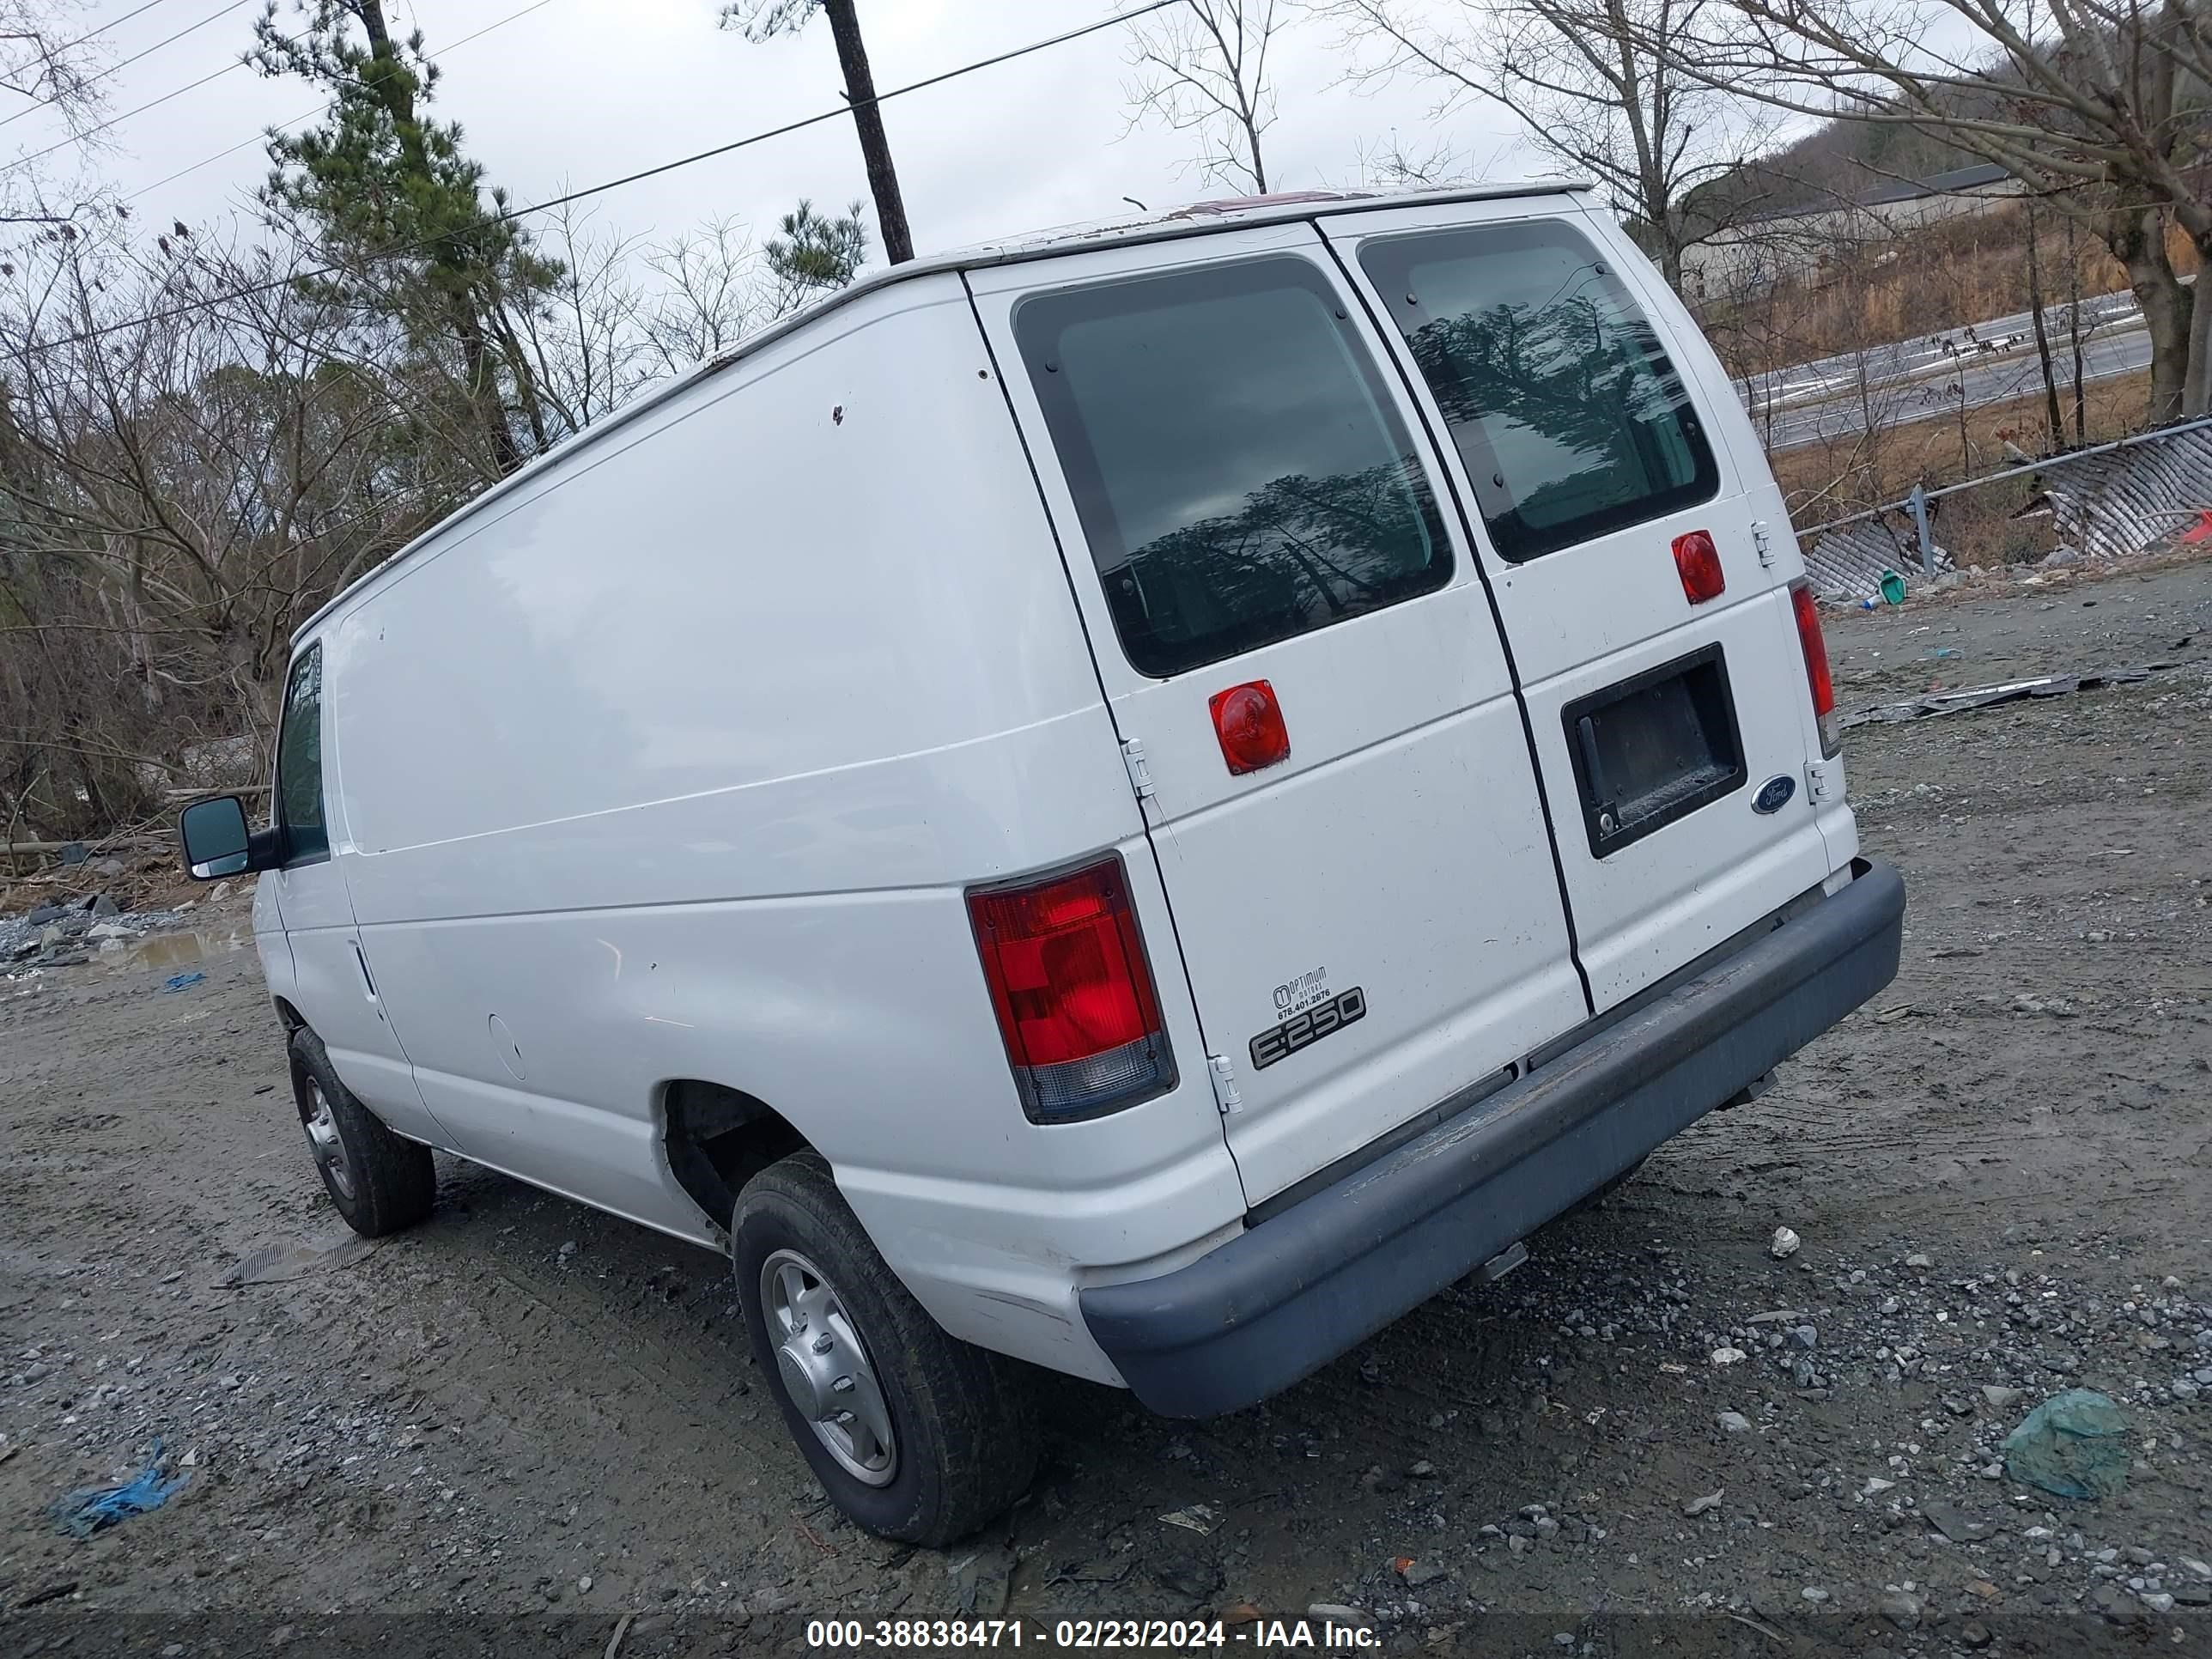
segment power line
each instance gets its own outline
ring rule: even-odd
[[[165,0],[146,0],[132,10],[103,23],[84,34],[54,49],[55,55],[74,49],[167,1]]]
[[[283,131],[330,112],[337,106],[335,99],[269,129],[264,130],[144,186],[123,198],[131,202],[238,151],[264,142],[270,132]],[[530,4],[438,49],[442,57],[551,3],[552,0],[532,0]],[[149,3],[160,3],[161,0],[149,0]]]
[[[817,125],[845,118],[863,104],[877,105],[1127,23],[1153,12],[1183,3],[1185,0],[1152,0],[1150,3],[877,94],[872,100],[856,100],[712,148],[554,198],[484,217],[470,228],[490,228],[583,200]],[[23,351],[46,350],[95,341],[111,333],[191,315],[228,301],[251,297],[339,272],[338,265],[325,265],[228,291],[210,298],[118,321],[52,340],[27,343]],[[400,245],[386,255],[428,251],[441,238]]]
[[[125,68],[213,22],[246,4],[251,3],[252,0],[231,0],[229,3],[195,22],[86,78],[82,84],[88,86],[112,76]],[[0,126],[3,126],[33,112],[46,105],[35,105],[4,118],[0,118]],[[82,137],[102,129],[96,126]],[[139,11],[148,9],[147,6],[141,6]],[[112,121],[102,125],[112,125]],[[135,12],[127,15],[138,15]]]

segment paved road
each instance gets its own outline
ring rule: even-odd
[[[2041,383],[2029,316],[2024,313],[1824,359],[1737,381],[1737,391],[1773,453],[1798,447],[1863,431],[1869,423],[1899,424],[1940,416],[1958,409],[1962,383],[1969,409],[2033,394]],[[2085,381],[2140,370],[2149,362],[2149,342],[2132,295],[2124,290],[2081,302]],[[2070,381],[2070,365],[2065,362],[2066,307],[2047,307],[2046,319],[2063,380]]]

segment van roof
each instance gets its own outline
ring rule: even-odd
[[[589,428],[564,441],[481,492],[350,583],[295,629],[294,641],[319,627],[349,598],[392,571],[437,538],[570,457],[775,341],[798,331],[861,295],[917,277],[1045,258],[1076,252],[1203,235],[1232,228],[1314,217],[1320,210],[1337,213],[1582,191],[1592,188],[1585,178],[1535,177],[1454,188],[1380,192],[1321,190],[1200,201],[1158,214],[1142,210],[1130,216],[1050,229],[932,255],[874,271],[740,340],[734,347],[645,391]]]

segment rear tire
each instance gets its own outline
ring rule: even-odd
[[[732,1225],[733,1268],[756,1358],[802,1454],[830,1499],[860,1527],[884,1537],[935,1548],[969,1534],[1007,1508],[1026,1489],[1036,1467],[1038,1439],[1026,1382],[1015,1363],[948,1336],[918,1304],[881,1258],[838,1190],[827,1163],[811,1151],[790,1155],[757,1174],[738,1198]]]
[[[436,1176],[430,1149],[393,1133],[346,1088],[331,1065],[323,1042],[311,1030],[302,1027],[289,1045],[294,1089],[301,1123],[326,1191],[353,1231],[366,1237],[379,1237],[413,1225],[428,1216],[434,1201]]]

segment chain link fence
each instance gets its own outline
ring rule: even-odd
[[[1908,583],[1934,580],[1964,562],[2071,564],[2112,560],[2154,549],[2212,508],[2212,416],[2166,427],[1935,489],[1917,489],[1905,500],[1797,531],[1809,574],[1820,597],[1849,602],[1878,597],[1885,574],[1894,573]],[[2023,526],[2047,518],[2055,545],[2041,548]]]

